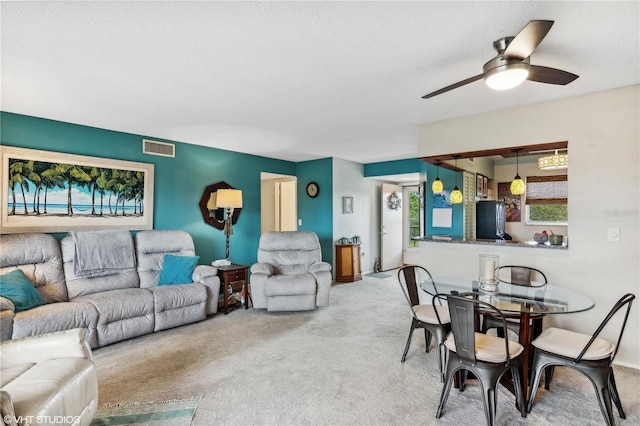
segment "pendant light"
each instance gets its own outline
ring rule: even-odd
[[[516,154],[516,175],[510,186],[510,190],[513,195],[519,195],[524,194],[525,190],[525,184],[519,175],[519,169],[518,154],[523,149],[519,148],[520,149],[512,149]]]
[[[438,194],[442,192],[443,190],[443,184],[439,177],[439,167],[441,163],[439,161],[436,165],[437,169],[436,173],[437,175],[435,180],[433,181],[432,186],[432,190],[434,194]]]
[[[457,204],[462,203],[463,199],[463,195],[461,191],[459,189],[457,185],[457,176],[458,172],[457,167],[457,160],[460,156],[461,155],[456,155],[454,156],[455,160],[455,185],[450,195],[450,199],[452,204]]]

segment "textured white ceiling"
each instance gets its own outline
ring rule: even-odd
[[[1,108],[6,111],[294,161],[299,161],[331,156],[363,163],[416,157],[419,124],[640,83],[640,2],[163,2],[2,2],[1,7]],[[493,40],[515,34],[532,19],[554,19],[554,26],[531,57],[531,63],[567,70],[581,77],[565,87],[528,82],[508,92],[493,92],[479,81],[425,101],[421,95],[482,72],[482,65],[494,56]]]

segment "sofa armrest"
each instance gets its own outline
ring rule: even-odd
[[[0,297],[0,311],[10,310],[14,312],[15,312],[15,306],[12,301],[4,297]]]
[[[256,263],[251,266],[250,270],[252,274],[257,273],[265,274],[269,276],[273,275],[275,271],[274,267],[272,265],[265,263]]]
[[[3,424],[5,426],[17,426],[15,413],[13,405],[10,394],[3,390],[0,393],[0,415],[2,416]]]
[[[192,277],[193,282],[198,282],[203,283],[205,278],[213,276],[217,276],[218,270],[216,267],[207,265],[196,265]]]
[[[330,272],[332,268],[330,264],[326,262],[317,262],[310,265],[309,270],[312,274],[314,274],[318,272]]]
[[[66,358],[70,357],[85,358],[93,361],[92,353],[89,345],[85,337],[85,329],[81,328],[67,330],[5,341],[0,344],[0,364],[3,368],[7,368],[26,363],[37,363],[49,359]]]

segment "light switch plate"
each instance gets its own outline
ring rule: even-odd
[[[607,241],[610,242],[620,242],[620,228],[608,228],[607,233]]]

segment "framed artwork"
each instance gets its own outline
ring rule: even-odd
[[[506,222],[521,222],[521,195],[517,195],[511,194],[510,186],[512,182],[499,182],[498,185],[498,201],[503,202],[506,206]]]
[[[0,146],[0,170],[2,182],[0,189],[2,208],[0,214],[0,233],[6,234],[30,232],[65,232],[73,230],[119,229],[136,230],[153,229],[154,181],[154,164],[149,164],[12,147]]]
[[[352,214],[353,212],[353,197],[349,196],[344,196],[342,197],[343,205],[343,214]]]
[[[483,174],[476,174],[476,196],[482,198],[487,198],[488,194],[488,179],[487,177],[482,175]]]

